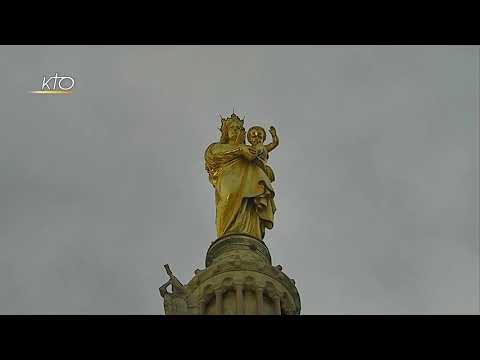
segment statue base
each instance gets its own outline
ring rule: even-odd
[[[223,236],[212,242],[207,252],[206,261],[206,267],[208,267],[214,263],[220,262],[233,256],[236,257],[240,256],[244,259],[254,259],[259,262],[267,263],[271,265],[271,257],[268,249],[264,242],[250,236],[242,234],[228,234],[230,235]]]
[[[166,296],[170,296],[169,304],[181,304],[173,307],[164,302],[166,315],[175,314],[210,315],[299,315],[301,310],[300,298],[294,281],[284,274],[280,265],[272,266],[271,256],[267,247],[264,242],[243,234],[230,234],[213,241],[207,252],[205,269],[195,271],[195,275],[189,283],[180,291],[161,295],[167,300]]]

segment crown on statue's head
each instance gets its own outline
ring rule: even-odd
[[[224,126],[229,125],[231,122],[236,121],[240,122],[242,125],[243,127],[244,121],[244,116],[241,120],[233,111],[230,117],[225,118],[220,115],[221,121],[221,128],[218,130],[222,131],[224,128]]]

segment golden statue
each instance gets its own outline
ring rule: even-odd
[[[167,264],[165,268],[170,279],[159,288],[166,315],[299,315],[301,308],[300,297],[294,281],[282,272],[282,266],[272,264],[272,259],[267,245],[264,241],[265,229],[272,229],[276,210],[274,199],[275,193],[271,185],[275,178],[273,171],[268,164],[269,155],[280,143],[274,127],[269,127],[273,142],[266,144],[266,130],[259,126],[253,126],[246,132],[243,121],[234,112],[228,118],[221,117],[220,140],[209,145],[204,153],[205,165],[209,179],[215,190],[217,240],[211,242],[207,251],[204,269],[195,269],[193,278],[184,285],[175,277]],[[171,291],[166,290],[171,286]]]
[[[275,128],[271,127],[270,131],[273,140],[272,144],[264,145],[265,137],[265,132],[263,128],[256,126],[250,129],[248,137],[251,145],[245,144],[245,130],[243,126],[244,120],[233,113],[229,118],[221,118],[221,136],[220,141],[209,145],[205,152],[205,167],[209,175],[209,180],[215,189],[217,237],[221,237],[228,234],[244,234],[263,241],[265,233],[265,228],[272,229],[274,214],[276,210],[274,199],[275,193],[271,184],[274,179],[273,170],[266,164],[268,153],[278,146],[279,142]]]

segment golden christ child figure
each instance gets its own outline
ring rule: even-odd
[[[269,157],[269,153],[279,145],[279,141],[278,137],[276,133],[276,129],[272,126],[270,127],[269,131],[272,137],[272,141],[270,144],[264,145],[266,138],[266,132],[262,127],[258,126],[253,126],[248,130],[247,134],[247,138],[250,143],[255,149],[257,153],[256,158],[258,166],[262,168],[269,178],[272,183],[275,179],[273,171],[270,166],[267,165],[267,161]]]

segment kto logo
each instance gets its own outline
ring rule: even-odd
[[[55,75],[48,78],[44,75],[41,90],[31,91],[31,93],[38,94],[48,94],[52,95],[67,94],[71,94],[75,83],[74,77],[64,76],[58,76],[58,73],[55,73]]]

